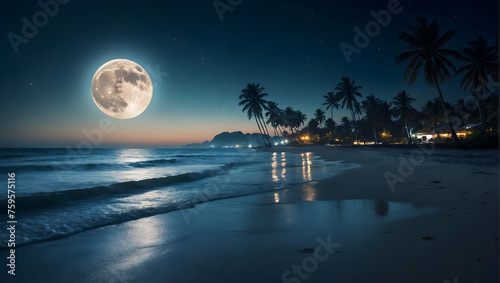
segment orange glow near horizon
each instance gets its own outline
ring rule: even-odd
[[[244,133],[258,133],[258,129],[250,123],[238,128],[223,124],[214,124],[211,128],[204,125],[166,123],[164,124],[151,124],[145,125],[139,122],[135,122],[131,120],[120,120],[112,119],[113,132],[104,133],[97,122],[90,126],[86,125],[76,125],[70,128],[62,127],[53,128],[48,130],[27,127],[24,131],[18,133],[17,136],[25,140],[37,141],[41,144],[49,144],[75,146],[82,141],[90,141],[95,147],[116,145],[125,146],[160,146],[183,145],[193,143],[201,143],[207,140],[210,141],[218,134],[225,132],[231,132],[240,131]]]

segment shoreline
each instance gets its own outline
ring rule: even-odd
[[[498,168],[460,164],[445,164],[427,159],[391,191],[384,177],[385,171],[397,172],[399,158],[374,150],[328,147],[286,148],[287,152],[312,152],[327,160],[338,160],[361,164],[361,167],[343,171],[332,177],[299,185],[280,191],[277,202],[275,191],[205,203],[189,209],[162,214],[84,232],[62,239],[20,247],[17,251],[19,279],[30,280],[42,278],[47,281],[113,281],[198,282],[202,280],[225,282],[279,282],[283,273],[294,263],[299,264],[311,254],[299,252],[303,249],[314,248],[318,237],[325,239],[330,234],[341,244],[339,253],[334,253],[318,267],[306,282],[321,282],[334,280],[338,282],[442,282],[457,277],[459,282],[498,282]],[[377,200],[437,208],[434,212],[402,220],[380,223],[357,234],[341,230],[336,224],[322,221],[331,217],[330,209],[340,201],[355,199]],[[184,213],[193,214],[189,225],[184,220]],[[287,210],[291,219],[286,218]]]

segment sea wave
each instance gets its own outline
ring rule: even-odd
[[[299,183],[315,180],[314,174],[312,179],[291,178],[278,182],[270,182],[271,176],[267,182],[266,176],[257,178],[255,174],[265,174],[269,169],[269,165],[259,166],[251,166],[255,163],[263,164],[261,159],[236,163],[227,163],[214,169],[148,179],[115,183],[110,185],[35,194],[20,196],[16,198],[16,210],[20,213],[16,219],[20,220],[16,226],[19,230],[16,246],[22,246],[38,242],[48,241],[73,235],[85,231],[164,213],[194,207],[199,204],[216,200],[284,189]],[[344,170],[360,166],[356,164],[342,164],[335,162],[330,162],[326,165],[338,165],[328,169],[328,175],[318,175],[319,179]],[[295,161],[292,157],[286,168],[295,167],[302,162],[299,156]],[[0,225],[0,238],[7,239],[5,223]],[[288,170],[289,174],[297,175],[298,170]],[[0,245],[0,251],[6,247],[5,240],[2,240],[4,245]],[[316,163],[324,161],[318,160],[310,166],[315,169]],[[155,162],[169,162],[159,159]],[[265,158],[266,164],[269,158]]]
[[[81,189],[77,189],[58,191],[43,193],[37,193],[25,196],[20,196],[15,199],[21,211],[26,212],[60,206],[70,205],[75,201],[82,201],[102,197],[108,197],[111,195],[117,195],[124,194],[129,195],[147,190],[163,187],[175,184],[195,181],[224,174],[230,169],[237,165],[237,163],[228,163],[218,169],[214,170],[207,170],[200,172],[194,172],[156,178],[133,181],[121,182],[103,186],[99,186]]]
[[[135,167],[143,168],[146,167],[153,167],[159,165],[165,164],[169,164],[177,162],[177,159],[173,158],[175,159],[164,159],[152,160],[142,161],[130,163],[129,162],[128,166]]]
[[[54,165],[46,164],[40,165],[34,164],[30,164],[10,165],[6,166],[4,165],[0,166],[0,172],[36,172],[59,171],[71,171],[94,170],[109,170],[129,168],[132,167],[137,168],[141,168],[159,166],[167,164],[171,164],[177,162],[177,159],[159,159],[155,160],[150,160],[126,163],[125,164],[107,163],[96,163],[74,164],[69,163],[65,164],[58,163]]]
[[[123,198],[173,184],[196,181],[211,177],[219,176],[227,173],[240,163],[228,163],[215,170],[207,170],[200,172],[188,173],[172,176],[111,184],[112,185],[47,193],[40,193],[16,198],[17,211],[23,212],[15,218],[20,219],[17,225],[20,232],[19,237],[16,241],[16,246],[23,246],[38,242],[47,241],[69,236],[89,230],[177,210],[195,207],[197,204],[228,196],[219,195],[209,199],[195,197],[187,199],[180,198],[151,207],[137,207],[133,208],[133,204],[124,204],[127,209],[105,210],[103,203],[115,203],[119,205],[123,202]],[[0,250],[6,249],[5,237],[1,237],[3,245],[0,246]],[[54,211],[62,211],[57,219],[52,218]],[[0,236],[4,236],[6,232],[2,229]]]
[[[0,158],[19,158],[26,157],[29,155],[15,154],[3,154],[5,155],[0,155]]]

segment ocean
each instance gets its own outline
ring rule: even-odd
[[[16,246],[65,237],[88,230],[191,207],[214,200],[285,189],[296,184],[308,182],[332,176],[344,170],[360,166],[339,161],[326,161],[311,153],[263,152],[248,148],[229,149],[94,149],[88,154],[80,154],[73,150],[61,149],[0,149],[0,170],[3,176],[2,183],[7,187],[8,173],[16,173],[15,204]],[[7,221],[0,222],[0,237],[5,249],[8,237]],[[7,188],[0,199],[7,207]]]

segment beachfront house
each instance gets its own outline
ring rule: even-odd
[[[446,139],[451,138],[451,132],[448,124],[440,124],[429,131],[423,132],[418,132],[411,136],[418,142],[421,143],[426,143],[433,142],[437,139]],[[455,130],[458,138],[464,138],[471,134],[475,130],[479,130],[481,123],[475,124],[468,124],[461,127]]]
[[[431,132],[418,132],[414,134],[413,133],[412,137],[416,142],[421,143],[428,143],[432,141],[433,141],[433,136]]]

